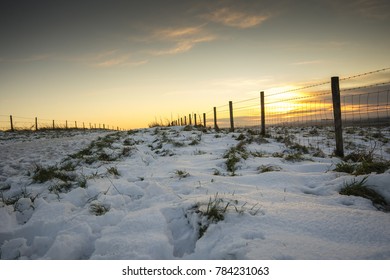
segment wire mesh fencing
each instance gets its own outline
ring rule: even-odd
[[[0,131],[27,131],[46,130],[69,129],[99,129],[116,130],[120,128],[102,123],[95,123],[70,120],[52,120],[39,118],[25,117],[10,115],[0,115]]]
[[[264,132],[273,137],[282,137],[288,127],[296,136],[296,140],[301,144],[316,147],[328,147],[330,154],[339,144],[335,138],[338,129],[336,125],[337,121],[335,110],[333,83],[332,78],[321,82],[305,83],[300,86],[280,91],[267,90],[264,94],[264,108],[262,112],[261,103],[261,93],[256,97],[227,103],[204,113],[206,126],[214,128],[227,128],[231,130],[238,128],[250,128],[259,133]],[[390,120],[390,68],[386,68],[351,76],[337,78],[338,96],[340,100],[340,106],[342,130],[339,135],[343,134],[348,148],[352,148],[348,136],[352,130],[363,128],[367,131],[372,131],[371,135],[352,140],[373,142],[372,146],[378,146],[375,137],[378,133],[389,134]]]

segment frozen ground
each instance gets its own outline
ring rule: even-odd
[[[366,177],[366,184],[385,198],[390,203],[390,171],[356,176],[334,170],[340,159],[331,156],[333,144],[332,135],[328,129],[312,128],[271,131],[272,137],[261,138],[247,130],[238,131],[234,133],[193,130],[186,131],[181,127],[147,129],[125,132],[78,132],[0,133],[0,259],[304,259],[390,259],[390,215],[383,206],[374,205],[370,200],[361,197],[340,195],[339,190],[347,184],[361,181]],[[390,160],[390,133],[388,128],[379,130],[357,129],[345,132],[346,153],[370,151],[383,161]]]

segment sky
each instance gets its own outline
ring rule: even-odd
[[[386,0],[303,0],[299,1],[283,0],[248,0],[244,1],[224,0],[217,1],[195,0],[138,1],[108,0],[61,1],[55,0],[1,0],[0,8],[0,119],[10,115],[43,119],[68,120],[107,124],[125,129],[146,127],[155,120],[176,118],[178,116],[212,111],[212,107],[258,96],[260,91],[271,92],[276,89],[327,80],[332,76],[349,76],[390,66],[390,2]]]

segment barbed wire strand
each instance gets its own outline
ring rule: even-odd
[[[376,70],[363,73],[343,78],[338,79],[341,81],[343,81],[348,80],[356,78],[365,76],[378,73],[390,70],[390,67],[385,68]]]

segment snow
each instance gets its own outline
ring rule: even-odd
[[[245,144],[247,158],[240,157],[234,173],[227,171],[225,153],[237,145],[241,134],[248,136],[246,129],[232,133],[193,129],[188,131],[180,127],[143,129],[125,132],[89,131],[49,131],[33,133],[20,132],[14,133],[0,131],[0,259],[93,259],[97,260],[142,259],[158,260],[189,259],[266,259],[270,260],[293,259],[309,260],[326,259],[390,259],[390,217],[388,212],[378,210],[370,200],[361,197],[340,195],[339,191],[345,183],[362,180],[366,175],[368,185],[379,193],[390,203],[390,172],[356,176],[332,170],[342,160],[332,156],[331,140],[327,128],[316,128],[315,147],[324,151],[325,157],[318,157],[311,152],[304,154],[302,160],[291,161],[282,157],[295,151],[271,137]],[[54,178],[41,182],[32,179],[37,167],[56,167],[71,178],[66,186],[63,180]],[[373,148],[377,142],[368,141],[358,132],[346,135],[347,152]],[[212,222],[203,214],[215,198],[226,209],[223,220]],[[286,131],[301,145],[309,143],[310,128]],[[376,149],[377,156],[385,160],[390,160],[390,141],[381,141],[380,149]],[[92,155],[74,156],[91,146],[95,142]],[[381,129],[384,139],[390,140],[390,129]],[[74,170],[63,170],[65,164],[73,164]],[[269,167],[271,171],[260,173],[260,167]],[[101,149],[97,148],[106,139],[108,144]],[[207,228],[201,237],[199,232],[202,227]],[[83,186],[79,180],[86,180]],[[107,157],[96,157],[103,154]]]

